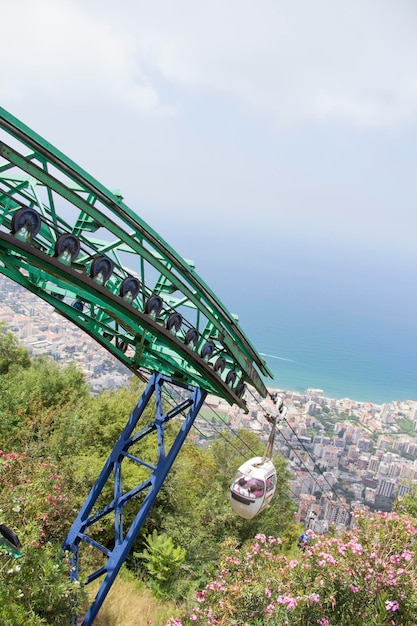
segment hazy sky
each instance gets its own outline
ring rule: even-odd
[[[2,61],[0,65],[0,103],[111,189],[121,189],[126,203],[165,238],[181,255],[195,260],[197,270],[216,292],[214,268],[229,267],[235,283],[243,283],[247,267],[270,274],[272,285],[280,285],[280,272],[290,273],[295,280],[318,259],[343,257],[345,271],[361,274],[361,266],[374,264],[383,274],[399,270],[415,272],[417,211],[416,147],[417,143],[417,5],[415,0],[217,0],[206,2],[196,0],[15,0],[2,7]],[[330,274],[339,264],[329,260]]]

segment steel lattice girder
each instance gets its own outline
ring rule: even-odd
[[[84,572],[82,576],[86,584],[102,578],[98,592],[82,623],[83,626],[92,625],[120,569],[131,549],[166,477],[172,466],[190,430],[206,396],[206,392],[200,389],[184,385],[174,385],[177,402],[166,412],[167,403],[163,398],[163,387],[169,386],[172,381],[160,374],[154,374],[138,402],[92,489],[71,528],[63,544],[63,550],[69,552],[71,564],[71,576],[73,580],[79,580],[80,547],[85,546],[96,549],[101,555],[103,564],[96,570],[88,574]],[[143,470],[140,483],[128,490],[124,490],[123,475],[123,467],[129,462],[135,464]],[[112,516],[114,529],[114,545],[110,548],[100,544],[100,533],[97,529],[107,516]],[[124,510],[131,500],[142,498],[142,502],[129,527],[125,528],[126,515]],[[139,431],[135,430],[146,409],[155,400],[154,419],[148,423],[144,423]],[[177,418],[181,413],[185,419],[177,423],[177,433],[168,437],[165,432],[166,426],[173,418]],[[134,450],[146,439],[153,436],[155,445],[146,447],[147,456],[140,455]],[[104,494],[110,494],[110,501],[104,498]],[[113,488],[106,491],[106,485]]]
[[[4,109],[0,108],[0,272],[22,285],[52,305],[58,312],[88,333],[140,377],[143,371],[158,371],[178,381],[200,387],[242,407],[244,386],[249,383],[264,397],[267,392],[261,376],[272,376],[265,363],[240,328],[237,317],[230,313],[195,272],[193,263],[182,258],[154,231],[123,203],[120,193],[110,191]],[[133,298],[122,296],[121,289],[131,277],[135,279],[138,289]],[[98,264],[112,266],[108,277],[93,274]],[[175,313],[180,315],[175,326],[168,331],[169,321]],[[70,241],[77,244],[73,256],[65,246]],[[151,296],[158,305],[154,310],[148,310]],[[186,343],[195,328],[195,343]],[[32,224],[39,220],[38,229]]]

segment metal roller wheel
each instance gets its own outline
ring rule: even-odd
[[[128,347],[128,343],[123,340],[119,340],[116,342],[116,346],[121,352],[125,353],[126,352]]]
[[[201,350],[200,354],[203,359],[210,359],[213,354],[215,347],[213,343],[209,342],[205,343]]]
[[[244,393],[245,393],[246,387],[245,383],[243,381],[239,381],[239,383],[237,384],[235,392],[238,397],[241,398],[243,397]]]
[[[236,371],[232,370],[228,372],[228,373],[225,380],[227,386],[232,387],[236,381],[237,375]]]
[[[62,294],[55,292],[51,292],[51,296],[52,296],[56,298],[61,301],[63,301],[65,297],[64,294]]]
[[[11,544],[17,549],[19,550],[23,547],[19,539],[15,533],[8,527],[4,524],[0,524],[0,535],[2,536]]]
[[[216,361],[213,368],[215,372],[219,373],[219,374],[223,372],[226,366],[226,361],[224,357],[219,356]]]
[[[131,276],[126,278],[122,281],[120,286],[119,295],[123,298],[127,299],[132,302],[138,295],[140,290],[140,283],[139,279]]]
[[[80,300],[78,299],[73,303],[72,307],[75,309],[81,311],[79,312],[83,312],[84,307],[84,303]]]
[[[192,344],[197,345],[199,335],[198,331],[194,328],[192,328],[187,331],[185,338],[184,343],[189,346]]]
[[[180,330],[182,323],[182,317],[179,313],[175,312],[168,317],[166,324],[166,326],[167,330],[175,333],[175,334]]]
[[[63,233],[57,240],[55,244],[54,256],[59,258],[62,257],[68,258],[72,264],[76,259],[80,251],[80,242],[78,238],[74,235],[70,233]]]
[[[14,213],[11,224],[11,232],[14,236],[22,231],[25,233],[25,238],[30,239],[34,237],[39,233],[41,226],[41,217],[34,209],[27,207],[23,207]]]
[[[104,285],[110,277],[113,271],[114,264],[112,260],[105,256],[101,256],[94,259],[91,265],[90,270],[90,277],[94,279],[100,277],[100,282]]]
[[[158,317],[163,307],[163,299],[156,295],[152,295],[147,301],[145,305],[145,313],[153,316]]]

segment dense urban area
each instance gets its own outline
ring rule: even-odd
[[[285,456],[292,473],[290,484],[291,493],[298,506],[296,519],[317,532],[325,533],[330,523],[346,528],[350,524],[352,511],[358,508],[365,510],[391,510],[394,500],[409,491],[411,486],[417,482],[417,401],[396,401],[379,405],[347,399],[328,399],[320,389],[308,389],[303,393],[277,389],[287,408],[286,418],[278,424],[275,451]],[[67,364],[73,360],[84,373],[94,394],[126,384],[131,376],[130,371],[90,337],[71,324],[36,296],[1,276],[0,281],[0,321],[4,322],[33,356],[50,355],[57,363]],[[265,417],[266,408],[264,400],[249,390],[246,396],[248,412],[236,409],[217,397],[209,396],[199,418],[198,431],[194,436],[203,446],[223,428],[233,429],[246,428],[255,431],[261,440],[267,441],[270,426]]]

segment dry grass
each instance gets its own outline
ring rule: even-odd
[[[180,612],[173,603],[161,602],[154,599],[149,591],[134,580],[127,579],[119,576],[116,580],[103,604],[101,609],[95,622],[95,626],[146,626],[150,624],[153,626],[164,626],[168,618],[176,615]],[[92,600],[98,588],[91,588]]]

